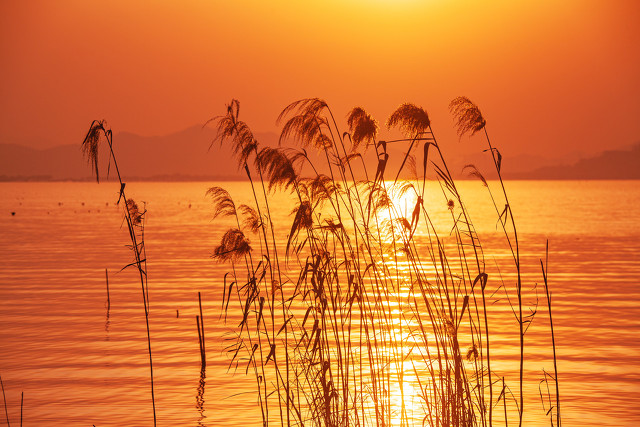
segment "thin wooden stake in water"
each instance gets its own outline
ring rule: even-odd
[[[10,427],[10,424],[8,414],[6,399],[5,391],[4,390],[4,386],[0,375],[0,385],[2,389],[3,398],[5,411],[7,426]]]
[[[198,334],[199,346],[200,350],[201,362],[201,368],[204,369],[206,365],[206,358],[204,350],[204,338],[201,332],[201,319],[199,315],[196,315],[196,319]]]
[[[107,294],[107,310],[110,310],[110,301],[109,282],[108,271],[105,267],[106,286]]]
[[[20,420],[20,427],[22,427],[23,423],[23,402],[24,392],[21,392],[21,403]]]
[[[201,365],[203,369],[206,367],[206,355],[205,342],[204,327],[202,309],[201,298],[201,294],[202,293],[198,292],[198,296],[199,308],[200,315],[196,317],[197,322],[199,343],[200,347],[201,361]]]
[[[199,305],[200,319],[200,325],[202,336],[202,352],[204,356],[206,354],[205,343],[204,325],[203,320],[203,316],[201,298],[201,292],[198,292]]]
[[[196,321],[197,325],[198,337],[200,351],[201,359],[203,350],[202,347],[202,339],[200,323],[200,319],[199,315],[196,315]]]

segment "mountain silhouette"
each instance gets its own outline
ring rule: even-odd
[[[215,135],[215,130],[207,127],[193,126],[184,130],[167,135],[146,137],[126,132],[115,133],[113,139],[114,151],[124,180],[196,180],[201,179],[222,180],[245,179],[244,171],[239,171],[228,146],[222,146],[218,143],[211,145]],[[78,143],[40,150],[13,144],[0,144],[0,180],[94,180],[91,167],[83,157],[79,138]],[[107,143],[101,145],[99,156],[101,180],[107,176],[108,158]],[[277,145],[278,136],[274,133],[255,133],[256,139],[262,144]]]
[[[595,179],[640,179],[640,143],[637,143],[627,150],[608,150],[597,156],[579,160],[571,165],[541,167],[526,173],[510,173],[507,178],[518,179],[553,179],[557,180],[568,179],[590,180]]]
[[[146,180],[169,181],[207,180],[246,180],[245,172],[239,169],[228,144],[211,144],[215,135],[215,129],[196,125],[181,131],[162,136],[142,136],[127,132],[116,133],[113,139],[115,152],[124,181]],[[626,150],[610,150],[594,157],[579,159],[568,165],[561,165],[559,160],[523,155],[504,158],[502,164],[503,177],[510,179],[640,179],[640,142]],[[59,146],[47,149],[37,149],[15,144],[0,144],[0,181],[95,180],[91,167],[83,157],[79,146],[84,135],[80,135],[77,144]],[[471,158],[453,158],[450,163],[452,171],[464,177],[462,170],[464,165],[474,163],[488,179],[495,178],[489,155],[483,152]],[[392,145],[389,152],[391,159],[388,170],[395,171],[404,155],[405,147]],[[261,146],[278,147],[278,134],[266,133],[254,133]],[[100,176],[103,180],[107,175],[109,155],[106,142],[99,153]],[[364,155],[367,162],[375,161],[375,151],[371,147]],[[320,165],[326,161],[309,150],[310,156]],[[394,173],[389,172],[387,179],[393,179]],[[320,172],[325,172],[324,167],[320,166]]]

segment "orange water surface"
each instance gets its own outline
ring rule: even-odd
[[[140,285],[133,269],[121,269],[131,261],[115,183],[0,183],[0,369],[10,423],[19,426],[22,392],[24,425],[147,426],[153,423],[146,332]],[[545,244],[549,240],[549,280],[552,293],[563,423],[567,426],[631,426],[640,424],[640,187],[638,181],[511,181],[506,183],[519,231],[525,275],[531,286],[541,282],[539,259],[545,258]],[[245,377],[243,368],[229,369],[229,356],[225,350],[238,319],[221,320],[222,278],[229,266],[214,263],[210,256],[228,224],[225,219],[213,221],[211,204],[204,194],[211,185],[222,185],[241,202],[250,200],[247,183],[129,183],[130,197],[146,202],[147,218],[145,236],[148,264],[150,319],[158,426],[198,425],[209,426],[259,425],[261,421],[253,377]],[[543,370],[553,370],[545,300],[540,290],[539,312],[526,337],[526,425],[548,425],[537,391]],[[498,244],[495,214],[478,182],[459,182],[460,189],[489,258],[497,263],[506,255]],[[496,363],[507,375],[518,361],[511,332],[502,334],[498,325],[493,344]],[[290,223],[291,200],[285,195],[273,195],[272,213],[284,236]],[[198,312],[198,291],[202,292],[207,361],[206,370],[201,373],[199,347],[195,317]],[[423,419],[417,404],[411,407],[416,420]],[[514,321],[507,311],[497,325]],[[109,307],[104,269],[109,275]]]

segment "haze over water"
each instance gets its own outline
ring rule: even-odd
[[[0,194],[0,368],[11,423],[17,423],[20,416],[20,392],[24,392],[24,425],[150,425],[152,420],[144,314],[135,270],[119,270],[132,261],[120,208],[115,205],[118,187],[113,183],[1,183]],[[638,332],[640,325],[640,228],[640,192],[635,181],[512,181],[506,183],[519,231],[528,284],[540,283],[539,264],[549,238],[549,273],[558,356],[563,422],[568,426],[631,426],[640,422],[640,354]],[[127,189],[136,201],[147,201],[146,241],[149,273],[150,323],[159,425],[258,425],[261,421],[253,377],[245,377],[242,363],[235,374],[228,372],[229,358],[224,350],[237,319],[221,320],[222,278],[228,267],[213,262],[209,257],[228,225],[225,219],[212,221],[211,205],[204,192],[215,183],[193,183],[128,183]],[[542,367],[549,371],[550,344],[541,290],[538,316],[525,339],[530,361],[526,362],[528,425],[547,425],[537,393]],[[458,184],[488,256],[504,257],[497,244],[495,214],[484,189],[477,181],[466,181]],[[198,290],[202,292],[208,363],[205,377],[201,377],[196,322]],[[273,213],[284,236],[291,222],[289,197],[276,194]],[[248,196],[246,183],[220,183],[241,203]],[[494,345],[498,354],[504,353],[505,366],[514,361],[510,348]],[[110,308],[106,305],[105,268],[109,270]],[[496,343],[513,339],[497,332]],[[420,420],[419,405],[414,405],[414,415]]]

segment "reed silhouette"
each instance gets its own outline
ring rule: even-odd
[[[231,195],[220,186],[208,189],[215,217],[233,217],[234,226],[225,231],[211,258],[230,267],[224,277],[222,310],[233,331],[235,338],[228,350],[232,367],[253,373],[263,425],[389,426],[393,425],[486,426],[523,422],[525,337],[538,305],[525,302],[517,227],[501,174],[502,156],[490,142],[482,112],[466,97],[458,97],[449,104],[460,138],[482,131],[499,180],[490,184],[473,164],[465,168],[487,188],[511,258],[511,271],[516,283],[513,289],[487,265],[485,251],[424,109],[413,104],[401,104],[385,123],[403,134],[398,140],[378,140],[379,123],[358,106],[347,115],[347,132],[341,131],[327,103],[317,98],[299,100],[287,106],[277,118],[282,127],[280,142],[294,140],[300,148],[261,147],[248,125],[239,118],[240,102],[232,100],[225,113],[210,120],[219,133],[211,145],[230,144],[239,168],[247,173],[254,205],[236,205]],[[519,365],[517,393],[512,392],[493,359],[491,317],[498,315],[498,293],[508,302],[518,334]],[[270,192],[291,193],[291,225],[274,224]],[[554,406],[547,409],[552,425],[561,423],[554,340],[554,376],[544,375],[556,382]],[[388,144],[398,144],[406,150],[398,169],[390,171]],[[427,203],[427,199],[435,200],[429,186],[435,182],[441,194],[440,204]],[[548,291],[546,270],[543,264],[544,284]],[[320,156],[311,156],[308,150],[316,150]],[[448,223],[443,233],[442,215]],[[546,300],[551,314],[550,292]]]
[[[109,149],[109,170],[112,163],[114,167],[120,187],[117,204],[123,201],[123,213],[127,226],[131,243],[130,248],[134,256],[134,261],[123,268],[134,267],[138,272],[142,293],[146,325],[150,373],[150,383],[153,411],[154,427],[157,423],[155,403],[153,367],[149,321],[149,299],[147,277],[147,266],[144,234],[145,216],[146,210],[140,208],[138,204],[132,199],[127,198],[125,190],[126,184],[121,177],[113,147],[113,138],[111,129],[106,128],[106,123],[103,121],[93,120],[81,146],[83,154],[91,165],[96,176],[96,181],[99,182],[99,164],[98,160],[99,148],[102,141],[106,141]],[[108,275],[107,277],[107,293],[108,291]],[[108,296],[108,304],[110,308],[110,300]],[[107,322],[109,311],[107,308]]]
[[[9,412],[7,406],[7,401],[3,382],[1,376],[0,377],[0,387],[2,391],[3,402],[4,406],[5,417],[7,426],[10,427],[11,423],[10,425]],[[20,424],[19,422],[20,427],[22,427],[23,423],[23,416],[24,396],[24,392],[21,392],[20,411]]]

